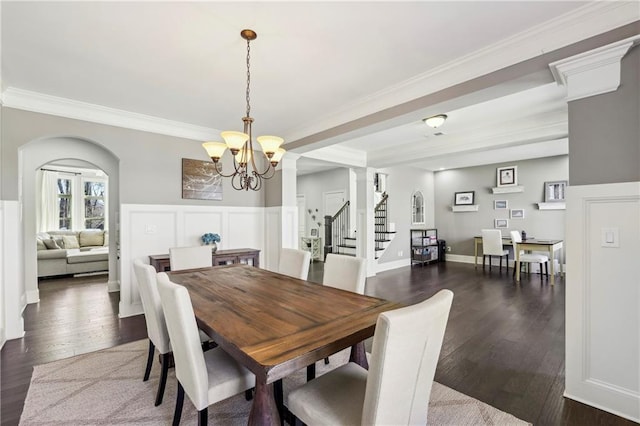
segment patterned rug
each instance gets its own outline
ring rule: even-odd
[[[146,339],[116,347],[70,358],[35,367],[19,425],[166,425],[171,423],[175,401],[176,387],[173,369],[170,370],[163,402],[158,408],[153,405],[159,376],[159,366],[156,357],[150,379],[146,382],[142,381],[148,345]],[[491,406],[434,382],[429,404],[428,421],[430,425],[525,425],[529,424]],[[246,425],[251,402],[245,400],[243,393],[209,407],[209,423],[215,425]],[[321,374],[345,362],[349,354],[344,351],[331,357],[331,363],[327,366],[322,362],[317,362],[317,375]],[[186,396],[181,424],[196,424],[196,410]],[[305,382],[306,368],[285,379],[284,392]]]

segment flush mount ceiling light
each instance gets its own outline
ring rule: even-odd
[[[433,128],[436,128],[440,126],[444,123],[447,118],[447,114],[439,114],[434,116],[423,119],[424,122],[429,126]]]
[[[241,31],[241,37],[247,41],[247,55],[246,116],[242,118],[244,125],[244,132],[226,131],[220,133],[225,142],[205,142],[203,146],[214,163],[216,172],[224,177],[230,177],[233,188],[237,190],[260,190],[263,179],[270,179],[275,173],[275,168],[286,151],[279,146],[285,141],[281,138],[276,136],[260,136],[256,138],[261,147],[267,159],[267,167],[260,171],[256,165],[253,146],[252,125],[254,119],[250,117],[250,41],[255,40],[258,35],[252,30],[246,29]],[[220,159],[228,147],[232,155],[234,168],[233,174],[223,175],[218,165]]]

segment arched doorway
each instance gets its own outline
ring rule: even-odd
[[[81,137],[48,137],[31,141],[19,149],[19,169],[22,182],[20,186],[22,205],[24,275],[25,289],[28,303],[36,303],[39,299],[37,272],[36,244],[35,237],[37,231],[36,226],[36,170],[46,164],[62,160],[77,160],[88,163],[105,172],[109,178],[108,196],[110,201],[108,207],[108,229],[112,230],[109,242],[109,268],[108,291],[119,291],[119,272],[117,251],[118,231],[118,214],[120,206],[119,197],[119,159],[110,151],[96,142]]]

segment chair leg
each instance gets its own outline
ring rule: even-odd
[[[179,426],[180,421],[181,417],[184,400],[184,389],[178,380],[178,387],[176,399],[176,403],[172,425],[173,426]]]
[[[486,255],[483,255],[483,265],[482,263],[483,270],[485,269]]]
[[[208,420],[208,409],[206,406],[205,408],[199,411],[198,414],[198,426],[207,426]]]
[[[315,361],[314,363],[307,366],[307,382],[312,380],[315,378],[316,372],[316,366]]]
[[[549,275],[548,270],[549,265],[549,261],[546,261],[544,267],[545,265],[545,275],[548,279]]]
[[[155,406],[159,406],[162,402],[168,374],[169,364],[169,356],[168,352],[167,354],[160,354],[161,360],[160,358],[161,366],[161,373],[155,402]]]
[[[150,340],[149,341],[149,346],[147,362],[144,376],[143,381],[147,381],[149,378],[150,372],[152,367],[154,355],[155,353],[155,347],[154,343]]]

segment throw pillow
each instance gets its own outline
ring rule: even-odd
[[[93,230],[91,231],[81,231],[79,234],[79,241],[81,247],[94,246],[103,246],[104,240],[103,236],[104,232],[101,230]]]
[[[38,238],[36,240],[37,246],[37,250],[46,250],[47,248],[44,243],[42,239]]]
[[[62,236],[63,243],[65,248],[70,249],[75,249],[80,248],[78,240],[75,236],[71,236],[66,235]]]
[[[54,239],[45,239],[47,240],[43,240],[43,242],[47,249],[61,249],[61,248],[56,242]]]

